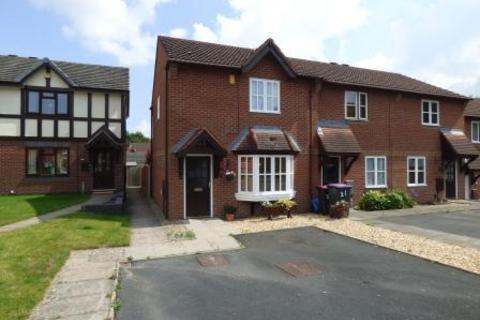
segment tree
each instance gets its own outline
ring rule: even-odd
[[[150,142],[150,138],[146,137],[142,132],[138,131],[134,132],[128,132],[127,135],[127,142],[130,143],[148,143]]]

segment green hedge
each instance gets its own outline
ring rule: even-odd
[[[364,193],[358,205],[359,209],[368,211],[381,210],[400,209],[407,208],[411,208],[415,205],[415,201],[408,195],[403,191],[394,190],[390,191],[368,191]]]

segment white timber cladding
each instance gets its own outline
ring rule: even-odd
[[[57,131],[58,137],[63,138],[70,137],[70,121],[66,120],[59,120],[57,123],[58,129],[57,127]]]
[[[4,136],[13,137],[20,136],[21,127],[20,123],[20,119],[3,118],[0,118],[0,136]]]
[[[73,101],[74,101],[73,112],[74,117],[88,117],[88,93],[86,92],[74,92],[74,96]]]
[[[87,138],[88,136],[88,122],[86,121],[74,121],[73,129],[74,133],[74,138]]]
[[[45,87],[46,85],[46,68],[44,67],[38,70],[28,77],[24,82],[24,84],[30,86],[34,86]],[[51,70],[50,71],[50,87],[57,88],[69,88],[69,86],[55,71]]]
[[[112,119],[121,119],[122,115],[121,104],[121,95],[119,94],[110,94],[109,97],[109,118]]]
[[[92,108],[91,112],[93,118],[105,118],[105,94],[103,93],[92,93]]]
[[[38,120],[36,119],[26,119],[25,122],[25,136],[28,137],[37,137],[38,133]]]
[[[41,128],[42,137],[46,137],[51,138],[49,137],[54,137],[54,120],[42,120],[42,130]]]
[[[10,87],[0,87],[0,114],[19,115],[21,112],[21,92],[20,88]]]
[[[118,138],[121,138],[122,135],[121,130],[121,123],[119,122],[110,122],[109,125],[109,130],[113,132]]]

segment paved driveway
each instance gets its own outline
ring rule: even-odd
[[[470,211],[439,214],[431,214],[413,215],[405,216],[387,217],[379,219],[379,220],[387,222],[412,226],[420,228],[438,231],[458,235],[480,239],[480,211],[476,210],[477,211]]]
[[[132,269],[123,270],[123,281],[120,296],[122,303],[118,319],[303,319],[354,319],[359,320],[394,319],[447,319],[478,320],[480,313],[480,277],[404,254],[377,247],[339,235],[324,232],[314,227],[237,236],[247,248],[220,254],[225,260],[217,258],[219,262],[228,261],[228,265],[204,267],[199,264],[196,256],[187,256],[140,262]],[[278,267],[279,264],[289,272],[299,271],[302,266],[309,266],[303,272],[311,274],[295,277]]]

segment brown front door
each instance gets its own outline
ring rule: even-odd
[[[113,151],[106,149],[94,150],[94,189],[114,189],[114,174]]]
[[[185,157],[186,195],[186,217],[201,217],[210,216],[210,200],[211,195],[210,191],[211,183],[210,179],[211,175],[210,161],[210,157],[200,156],[196,157]]]

